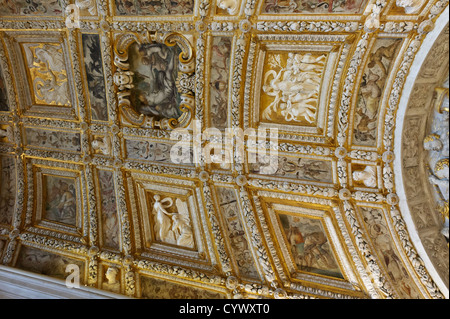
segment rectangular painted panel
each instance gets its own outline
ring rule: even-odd
[[[167,280],[164,280],[147,277],[141,277],[140,284],[141,288],[141,292],[142,298],[153,299],[225,299],[226,296],[217,292],[209,291],[206,290],[188,286],[184,286],[179,284],[173,283]]]
[[[70,272],[66,272],[67,265],[75,265],[79,267],[80,272],[80,284],[83,284],[84,272],[84,262],[64,256],[57,255],[53,253],[27,246],[22,246],[19,253],[15,266],[17,268],[35,273],[49,276],[60,279],[66,279]]]
[[[226,227],[226,234],[229,239],[232,252],[241,276],[253,279],[259,279],[259,275],[255,265],[252,253],[250,249],[250,245],[246,237],[244,228],[240,216],[240,208],[238,204],[236,195],[233,188],[218,187],[217,191],[219,202],[221,215],[225,221]]]
[[[228,95],[229,87],[228,82],[230,70],[230,59],[232,43],[232,38],[223,36],[221,37],[213,37],[212,44],[212,48],[211,63],[212,67],[210,70],[210,83],[209,87],[210,93],[210,117],[211,127],[222,129],[227,128],[227,120],[228,110],[227,106],[228,102]]]
[[[174,0],[170,1],[162,0],[155,0],[151,1],[145,0],[115,0],[116,15],[179,15],[192,14],[194,6],[194,0]]]
[[[390,231],[382,210],[378,208],[368,207],[360,207],[363,223],[364,226],[372,244],[372,246],[380,264],[384,269],[387,276],[385,278],[391,281],[393,289],[397,292],[401,299],[419,299],[421,295],[412,278],[408,275],[408,271],[404,268],[404,261],[400,258],[392,239],[393,234]]]
[[[1,157],[0,160],[0,224],[11,225],[14,212],[15,201],[16,197],[16,190],[15,159],[12,157]]]
[[[36,146],[36,147],[70,151],[77,152],[81,152],[80,134],[72,132],[43,130],[42,129],[26,128],[25,133],[26,138],[25,139],[28,146]]]
[[[9,111],[9,104],[8,100],[7,91],[2,69],[0,68],[0,111]]]
[[[75,179],[50,175],[45,175],[43,183],[44,191],[44,195],[43,202],[44,206],[43,213],[44,211],[43,217],[48,220],[73,226],[77,226],[77,199]]]
[[[61,0],[47,1],[49,0],[0,0],[0,16],[20,15],[29,16],[61,16],[63,12],[61,4]]]
[[[401,39],[385,39],[381,38],[376,40],[369,56],[369,59],[363,74],[357,98],[353,131],[353,144],[364,146],[376,146],[377,138],[377,126],[383,93],[393,63],[402,42]]]
[[[93,120],[108,121],[108,109],[106,97],[106,92],[104,75],[103,64],[102,60],[100,39],[98,34],[83,34],[82,39],[84,59],[85,71],[89,94],[89,101],[91,108],[91,117]]]
[[[100,191],[101,205],[100,207],[101,211],[102,242],[102,246],[108,248],[118,251],[120,250],[120,236],[118,211],[117,210],[116,194],[114,182],[114,174],[112,171],[102,170],[98,170],[98,178]]]
[[[287,0],[283,1],[275,0],[265,0],[262,7],[262,13],[281,14],[286,14],[288,13],[293,14],[297,13],[306,14],[362,14],[368,1],[369,0],[339,0],[341,1],[333,0]]]

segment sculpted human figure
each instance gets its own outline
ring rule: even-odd
[[[109,285],[113,285],[117,283],[116,277],[117,277],[118,272],[117,268],[113,267],[109,267],[106,273],[105,274],[106,279],[107,277],[108,283]]]
[[[194,247],[194,242],[193,233],[190,224],[189,212],[187,204],[179,198],[176,199],[176,203],[177,213],[169,213],[166,209],[173,205],[173,200],[170,198],[161,199],[160,195],[155,195],[154,212],[156,215],[156,220],[155,229],[160,240],[166,243],[179,245],[180,246],[192,248]]]
[[[218,6],[220,9],[227,10],[230,15],[233,15],[237,13],[239,8],[239,0],[219,0],[218,2]]]
[[[193,233],[189,221],[189,213],[188,208],[185,202],[184,202],[178,198],[176,201],[176,205],[178,210],[177,214],[172,215],[172,222],[173,220],[172,230],[176,239],[177,245],[192,248],[194,247],[194,242]]]
[[[114,75],[114,83],[118,86],[119,90],[123,90],[126,88],[130,89],[133,88],[132,79],[132,77],[134,73],[131,71],[124,71],[120,72],[116,72]]]
[[[102,139],[97,139],[93,140],[91,144],[93,149],[96,150],[100,151],[103,155],[109,155],[110,153],[110,146],[107,138],[105,137]]]
[[[376,167],[372,166],[368,166],[362,171],[357,171],[353,172],[353,178],[355,181],[359,181],[363,182],[365,186],[370,187],[377,187],[377,177],[376,179],[377,174]]]
[[[298,122],[304,120],[312,124],[316,118],[317,98],[320,89],[321,71],[323,68],[325,56],[323,55],[317,57],[310,54],[299,54],[289,53],[285,68],[281,66],[275,57],[275,61],[281,69],[278,73],[274,70],[267,71],[264,76],[264,81],[263,90],[267,95],[274,97],[274,101],[267,106],[263,112],[262,117],[268,120],[272,120],[273,113],[280,113],[284,118],[288,122],[294,121]]]
[[[154,204],[153,211],[155,215],[156,222],[155,227],[155,231],[157,235],[158,239],[164,242],[174,244],[176,243],[175,237],[173,232],[171,229],[172,224],[171,219],[172,214],[165,210],[173,205],[173,200],[170,198],[165,198],[161,200],[160,195],[154,195],[155,202]]]
[[[424,148],[425,150],[434,151],[438,151],[442,150],[443,146],[443,144],[441,140],[440,139],[439,135],[435,134],[429,134],[424,140]]]
[[[418,12],[421,8],[424,3],[424,0],[397,0],[395,4],[399,7],[403,7],[405,9],[405,13],[409,14],[413,14]]]
[[[103,283],[103,288],[110,291],[115,292],[119,292],[120,288],[120,283],[117,279],[117,274],[118,276],[119,270],[115,267],[109,267],[106,272],[105,275],[107,281]]]

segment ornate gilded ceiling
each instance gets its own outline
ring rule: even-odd
[[[5,265],[65,280],[73,266],[79,270],[81,284],[137,298],[448,298],[448,127],[443,124],[448,115],[448,1],[411,0],[245,0],[73,0],[0,1],[0,263]]]

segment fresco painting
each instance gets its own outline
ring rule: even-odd
[[[228,37],[214,37],[212,43],[212,48],[211,63],[212,67],[210,72],[210,116],[211,126],[220,129],[226,128],[228,110],[227,105],[228,97],[227,99],[229,88],[228,81],[230,69],[230,59],[232,42],[232,38]]]
[[[112,171],[100,170],[99,169],[98,174],[101,196],[101,214],[102,224],[103,246],[118,251],[120,250],[120,245],[119,220],[116,201],[116,195],[114,181],[114,175]]]
[[[387,274],[388,279],[396,283],[393,287],[402,299],[418,299],[419,297],[418,289],[415,284],[413,278],[411,278],[402,261],[392,242],[390,231],[382,211],[381,209],[369,207],[360,207],[364,224],[375,251],[379,258],[378,259],[384,267]]]
[[[199,289],[192,287],[184,286],[170,282],[170,281],[146,277],[141,277],[140,283],[141,289],[142,298],[151,299],[225,299],[225,295],[216,292],[208,291],[203,289]]]
[[[7,93],[7,90],[1,67],[0,68],[0,111],[9,111],[9,105]]]
[[[377,137],[377,127],[378,117],[382,96],[394,57],[396,57],[401,43],[401,39],[378,39],[375,43],[370,54],[369,60],[363,74],[361,84],[357,98],[355,114],[355,121],[353,133],[353,140],[354,144],[365,146],[375,146]]]
[[[48,16],[60,16],[63,12],[61,0],[0,0],[0,16],[5,15],[5,16],[9,15]]]
[[[333,174],[332,163],[329,161],[324,161],[313,159],[288,157],[282,156],[272,162],[268,159],[269,155],[263,156],[257,156],[257,163],[250,163],[249,166],[251,173],[257,174],[277,176],[282,176],[295,179],[310,181],[315,181],[329,183],[333,183]]]
[[[225,220],[227,236],[229,239],[230,245],[239,271],[242,276],[253,279],[259,279],[259,275],[257,271],[248,240],[247,240],[239,212],[239,207],[234,189],[222,187],[218,187],[217,189],[221,214]]]
[[[80,284],[83,284],[84,273],[84,264],[82,261],[59,255],[35,248],[26,246],[22,246],[17,259],[15,267],[24,270],[60,279],[65,279],[70,274],[65,270],[69,264],[77,265],[80,270]]]
[[[16,186],[15,161],[13,157],[0,157],[0,224],[10,225],[11,224],[14,212],[15,201],[16,191]]]
[[[301,13],[306,14],[310,13],[315,14],[361,14],[364,10],[368,0],[266,0],[263,5],[262,11],[265,13]]]
[[[116,15],[184,15],[193,13],[194,4],[194,0],[115,0],[116,10]]]
[[[77,152],[81,152],[81,144],[80,140],[81,138],[79,133],[66,132],[62,131],[52,131],[30,128],[25,129],[26,140],[27,144],[39,147],[61,150],[61,149],[69,151]]]
[[[286,240],[287,245],[290,251],[294,261],[300,271],[328,276],[343,279],[343,275],[336,260],[330,244],[327,237],[320,220],[286,214],[280,214],[279,217]]]
[[[102,53],[99,35],[95,34],[83,34],[82,38],[85,69],[89,94],[89,98],[91,109],[91,116],[93,120],[108,121],[108,113],[106,97],[106,92],[102,58],[101,51]]]
[[[27,71],[30,77],[32,85],[31,93],[34,98],[34,103],[40,105],[63,106],[71,106],[71,98],[68,79],[64,49],[61,43],[23,43],[22,47],[25,54],[27,66]]]
[[[131,103],[135,108],[138,113],[158,118],[178,118],[182,113],[179,107],[181,99],[176,87],[176,81],[178,74],[179,57],[181,50],[177,45],[170,47],[162,44],[156,43],[145,44],[141,45],[134,43],[129,47],[129,57],[130,69],[133,73],[133,89],[131,89]]]
[[[77,200],[75,180],[71,178],[59,177],[50,175],[46,175],[44,178],[44,185],[45,189],[44,196],[44,218],[49,220],[66,224],[73,226],[76,226],[77,216]]]

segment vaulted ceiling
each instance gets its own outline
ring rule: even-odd
[[[82,284],[136,298],[448,298],[448,123],[448,1],[418,0],[153,0],[0,0],[0,264],[65,280],[73,267],[79,269]]]

